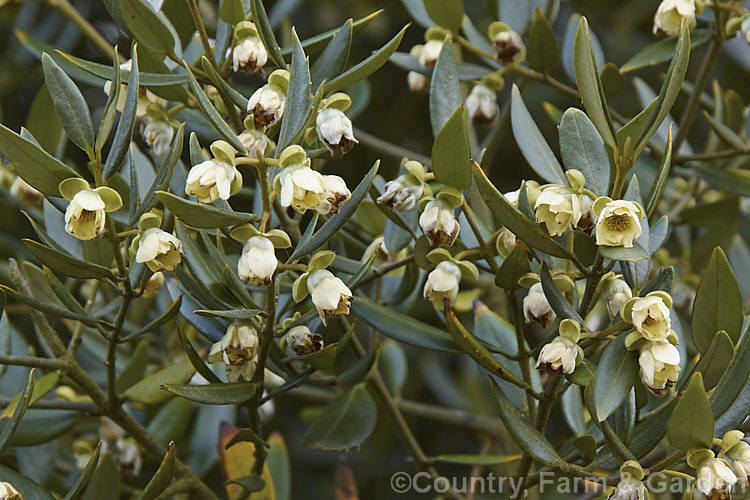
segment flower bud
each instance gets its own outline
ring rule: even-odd
[[[553,374],[571,374],[575,369],[577,360],[579,356],[579,348],[577,344],[567,337],[562,336],[558,336],[551,342],[542,347],[537,360],[536,367]]]
[[[348,314],[353,298],[351,290],[345,285],[343,281],[336,277],[329,271],[325,269],[320,269],[312,272],[309,276],[307,282],[307,288],[312,297],[312,301],[324,323],[327,324],[326,315],[335,316],[341,314]]]
[[[22,497],[19,491],[9,482],[5,481],[0,482],[0,500],[22,500]]]
[[[750,444],[744,441],[740,441],[726,452],[725,457],[730,463],[743,491],[747,491],[750,483]]]
[[[135,477],[140,475],[142,464],[142,457],[137,445],[132,439],[121,439],[116,442],[115,449],[111,451],[114,458],[122,475]],[[102,448],[105,448],[103,443]]]
[[[549,303],[543,290],[541,283],[536,283],[530,287],[528,294],[523,300],[523,309],[525,318],[527,323],[538,323],[542,328],[546,328],[548,324],[555,320],[556,315]]]
[[[738,479],[727,462],[719,458],[712,458],[703,462],[696,471],[696,480],[695,484],[698,491],[711,500],[722,500],[731,498],[731,491]]]
[[[85,189],[76,193],[70,202],[65,213],[65,229],[67,232],[80,240],[90,240],[99,236],[105,227],[106,214],[105,211],[105,202],[98,193],[92,190]]]
[[[344,113],[342,110],[335,108],[325,108],[319,112],[316,118],[316,130],[319,138],[330,152],[333,157],[337,149],[341,150],[343,154],[348,153],[358,142],[353,134],[352,122]]]
[[[537,198],[534,208],[536,212],[536,223],[545,223],[548,233],[552,236],[561,236],[571,226],[576,226],[579,222],[582,215],[581,204],[579,195],[567,187],[558,185],[552,185],[543,189]]]
[[[182,253],[182,243],[173,235],[158,228],[152,228],[146,230],[143,234],[139,236],[138,249],[135,257],[136,263],[145,263],[152,272],[167,271],[174,271],[181,261]]]
[[[207,359],[209,363],[223,362],[227,372],[227,379],[231,382],[236,382],[241,379],[250,382],[255,372],[257,359],[258,337],[253,327],[247,322],[236,321],[229,326],[226,333],[221,340],[212,345]]]
[[[430,85],[430,77],[414,71],[409,71],[407,74],[407,83],[408,87],[411,92],[420,93],[426,92]]]
[[[40,202],[44,199],[44,195],[39,191],[21,178],[21,177],[16,176],[10,188],[10,194],[22,200],[23,204],[26,208],[30,208]]]
[[[644,483],[642,481],[630,478],[626,478],[621,480],[615,489],[610,492],[606,500],[646,500],[646,491]]]
[[[233,68],[234,72],[241,71],[245,73],[253,73],[265,65],[268,59],[268,55],[264,45],[258,36],[250,36],[240,40],[233,49],[232,54]]]
[[[623,200],[611,200],[607,202],[605,198],[599,198],[594,205],[594,211],[599,214],[596,226],[596,245],[613,246],[621,246],[632,249],[634,240],[640,236],[642,232],[640,221],[643,214],[642,208],[636,203]]]
[[[248,158],[256,158],[259,156],[265,156],[267,150],[270,142],[267,136],[261,132],[256,130],[246,130],[238,135],[238,139],[246,149]]]
[[[199,202],[206,203],[211,203],[220,198],[226,201],[241,188],[242,182],[242,177],[239,171],[231,164],[215,158],[198,164],[191,168],[187,178],[185,191],[187,195],[197,197]]]
[[[433,199],[427,203],[419,219],[419,223],[431,246],[441,244],[452,245],[458,236],[460,229],[459,224],[454,214],[454,209],[446,202],[440,199]]]
[[[578,223],[575,227],[576,230],[584,232],[590,235],[595,227],[597,222],[597,218],[593,209],[593,199],[589,196],[585,194],[580,194],[581,212],[581,217]]]
[[[142,293],[142,297],[152,298],[156,296],[159,292],[164,284],[165,280],[164,274],[161,272],[156,272],[149,278],[144,286]]]
[[[309,329],[305,326],[298,326],[289,330],[287,334],[287,344],[293,353],[300,356],[319,351],[323,348],[323,339],[321,335],[317,333],[311,333]]]
[[[247,111],[253,113],[253,121],[255,129],[259,130],[280,120],[283,115],[287,98],[286,91],[279,85],[269,83],[255,91],[248,101],[248,106]]]
[[[374,265],[381,265],[389,262],[390,254],[385,244],[384,236],[377,236],[368,246],[365,250],[361,259],[363,262],[367,262],[374,256]]]
[[[142,136],[146,142],[152,149],[154,156],[163,156],[168,153],[174,136],[174,130],[170,124],[164,120],[154,119],[147,115],[141,120],[140,131]]]
[[[659,6],[654,17],[653,31],[655,35],[662,36],[673,36],[679,33],[682,20],[686,19],[690,28],[696,27],[696,12],[694,0],[663,0]]]
[[[419,62],[421,66],[430,68],[434,67],[443,45],[443,41],[437,40],[429,40],[424,44],[420,53],[419,54]]]
[[[650,391],[656,395],[660,395],[677,381],[680,370],[680,354],[676,347],[670,343],[665,341],[658,342],[647,342],[641,347],[639,356],[640,376],[643,383]]]
[[[276,269],[278,262],[274,251],[274,247],[272,243],[269,239],[262,236],[253,236],[245,242],[238,264],[238,276],[246,283],[250,283],[257,286],[261,284],[270,285],[272,277]]]
[[[385,186],[385,192],[377,198],[377,203],[387,206],[393,210],[398,211],[407,211],[414,207],[417,201],[421,198],[423,192],[422,183],[411,181],[411,176],[401,175],[397,179],[387,182]]]
[[[459,267],[448,259],[439,263],[429,274],[423,290],[424,298],[432,302],[435,308],[439,310],[443,309],[444,305],[443,301],[444,297],[448,299],[449,304],[455,303],[459,290],[459,286],[461,278],[461,272]]]
[[[642,298],[634,299],[630,313],[630,318],[623,318],[627,321],[633,324],[639,333],[646,339],[650,341],[665,341],[672,333],[670,311],[671,303],[666,302],[663,293],[657,294],[650,294]]]
[[[607,282],[604,289],[604,298],[610,318],[613,318],[618,315],[623,304],[632,298],[632,291],[625,281],[620,277],[615,277]]]
[[[309,209],[316,209],[328,196],[327,186],[324,177],[318,172],[306,165],[301,164],[283,168],[278,177],[278,181],[280,189],[280,202],[283,207],[287,207],[291,206],[297,211],[302,213]]]
[[[521,57],[523,50],[523,43],[519,35],[515,31],[508,30],[498,32],[493,39],[496,59],[505,65],[515,62]]]
[[[351,193],[345,182],[341,177],[334,175],[324,175],[323,178],[326,189],[324,197],[319,203],[316,209],[320,214],[338,213],[340,206],[351,197]]]
[[[486,125],[492,124],[497,118],[499,114],[499,107],[497,103],[497,93],[483,84],[477,84],[472,89],[465,101],[465,106],[469,120],[475,120],[481,124]]]

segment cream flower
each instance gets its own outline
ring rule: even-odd
[[[523,49],[523,43],[520,36],[515,31],[501,31],[495,35],[493,40],[496,59],[505,65],[515,62],[521,57]]]
[[[353,134],[353,129],[351,120],[340,109],[334,108],[327,108],[320,111],[316,118],[316,129],[318,137],[333,156],[337,149],[345,154],[349,152],[358,141]]]
[[[238,135],[238,139],[246,149],[247,153],[247,157],[255,159],[259,155],[264,157],[269,144],[269,140],[267,136],[261,132],[256,130],[246,130]]]
[[[285,90],[280,86],[275,84],[269,83],[255,91],[248,101],[247,111],[253,113],[253,121],[255,129],[260,129],[279,121],[283,115],[286,103],[287,96]]]
[[[665,390],[672,386],[677,381],[680,370],[680,354],[676,347],[670,343],[665,341],[658,342],[648,342],[641,347],[639,356],[640,376],[643,384],[655,394],[659,395]]]
[[[626,248],[633,248],[633,241],[641,235],[642,231],[640,220],[643,215],[643,209],[636,203],[623,200],[608,201],[599,212],[596,227],[596,241],[597,245],[611,246],[622,246]]]
[[[464,102],[469,120],[475,120],[481,124],[486,125],[492,124],[497,118],[499,114],[499,107],[497,103],[497,93],[481,83],[474,86]]]
[[[618,277],[608,282],[604,290],[603,298],[606,302],[607,308],[610,318],[613,318],[619,314],[622,305],[632,298],[632,291],[626,282],[622,278]]]
[[[536,212],[536,223],[545,223],[548,233],[553,236],[561,236],[571,226],[576,226],[580,220],[582,215],[581,204],[579,195],[567,187],[556,185],[552,185],[542,190],[537,199],[534,208]]]
[[[141,263],[145,263],[152,272],[166,271],[174,271],[181,261],[182,253],[182,243],[173,235],[158,228],[147,229],[139,238],[138,249],[135,258],[136,262]]]
[[[622,479],[614,490],[611,491],[606,500],[646,500],[646,489],[644,483],[641,481],[630,478],[628,479]]]
[[[268,59],[268,55],[265,47],[259,37],[255,36],[251,36],[241,40],[234,48],[232,52],[233,70],[236,72],[241,71],[245,73],[253,73],[265,65]]]
[[[309,276],[307,282],[307,287],[313,302],[324,324],[327,324],[326,315],[335,316],[341,314],[348,314],[353,298],[351,290],[345,285],[343,281],[336,277],[329,271],[325,269],[320,269],[312,272]]]
[[[324,175],[323,178],[326,189],[324,198],[319,203],[316,209],[320,214],[338,213],[341,205],[352,196],[345,182],[341,177],[334,175]]]
[[[418,57],[419,57],[420,66],[432,68],[435,64],[442,49],[443,42],[438,40],[429,40],[423,45]]]
[[[686,19],[690,28],[696,27],[696,13],[694,0],[663,0],[659,6],[654,17],[653,33],[657,35],[675,36],[679,33],[682,20]]]
[[[327,186],[324,177],[320,173],[305,165],[299,164],[299,165],[283,168],[278,177],[280,189],[280,202],[283,207],[287,207],[291,206],[300,213],[317,208],[328,196]]]
[[[238,264],[238,276],[246,283],[250,283],[256,286],[262,284],[269,285],[278,264],[273,245],[269,239],[262,236],[253,236],[245,242]]]
[[[459,286],[461,279],[461,270],[457,265],[447,260],[439,263],[429,274],[423,290],[424,298],[432,302],[436,309],[441,310],[444,308],[443,299],[447,297],[449,304],[455,303],[459,290]]]
[[[541,283],[536,283],[530,287],[528,294],[523,300],[523,309],[525,318],[527,323],[537,322],[542,328],[546,328],[548,324],[555,320],[556,314],[550,305],[543,290]]]
[[[412,176],[400,175],[397,179],[387,182],[385,186],[385,192],[377,198],[377,203],[387,206],[393,210],[398,211],[407,211],[414,207],[416,203],[422,195],[423,189],[421,183],[411,181]]]
[[[24,206],[28,208],[36,204],[44,199],[44,195],[39,191],[21,178],[22,177],[16,176],[10,188],[10,194],[22,200]]]
[[[65,217],[65,229],[68,233],[81,240],[90,240],[101,234],[105,227],[106,214],[105,211],[105,202],[98,193],[92,190],[85,189],[76,193],[70,202],[66,210]]]
[[[5,481],[0,482],[0,500],[22,500],[22,497],[19,491],[9,482]]]
[[[242,184],[242,177],[239,171],[231,164],[215,159],[211,159],[198,164],[191,168],[187,178],[185,191],[187,195],[196,196],[199,202],[206,203],[210,203],[220,198],[226,200],[238,191]]]
[[[737,477],[743,491],[747,491],[750,477],[750,444],[744,441],[740,441],[727,451],[726,458],[730,463],[734,472]]]
[[[323,339],[320,334],[311,332],[307,326],[297,326],[287,331],[287,344],[293,353],[299,356],[308,354],[319,351],[323,348]]]
[[[407,86],[411,92],[420,93],[425,92],[429,87],[430,83],[430,79],[429,77],[418,72],[412,71],[407,72]]]
[[[143,297],[152,298],[156,296],[159,292],[163,286],[165,282],[165,275],[161,272],[155,272],[147,281],[143,288],[142,295]]]
[[[714,500],[730,499],[732,488],[738,480],[728,463],[724,460],[719,458],[712,458],[704,462],[696,471],[696,480],[695,485],[697,490],[707,498]]]
[[[650,341],[662,341],[667,339],[672,332],[671,325],[670,309],[661,296],[657,295],[649,295],[645,297],[636,299],[633,304],[631,312],[631,322],[641,334],[646,339]]]
[[[431,246],[441,244],[452,245],[458,236],[460,229],[459,224],[454,214],[454,210],[446,201],[439,199],[433,199],[427,203],[419,219],[419,223]]]
[[[560,374],[562,373],[569,374],[574,372],[579,353],[577,344],[570,339],[562,336],[558,336],[551,342],[542,347],[537,360],[536,367],[552,373]]]
[[[207,359],[209,363],[221,362],[226,366],[227,378],[230,382],[235,382],[241,379],[250,382],[256,370],[258,341],[257,333],[249,323],[241,322],[234,322],[228,328],[226,333],[221,340],[212,345]]]
[[[134,477],[140,475],[142,464],[141,454],[135,442],[131,439],[127,439],[120,437],[114,440],[103,439],[100,452],[103,456],[106,453],[110,453],[119,469],[121,474]]]
[[[170,124],[163,120],[153,120],[148,115],[143,118],[140,128],[141,134],[148,145],[151,146],[153,154],[157,156],[163,156],[168,153],[174,136],[174,130]]]

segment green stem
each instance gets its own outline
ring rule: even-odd
[[[531,375],[531,356],[526,341],[524,333],[522,314],[520,306],[513,292],[507,290],[506,295],[506,299],[516,334],[518,362],[521,369],[523,379],[528,386],[533,389],[533,385]],[[532,394],[526,390],[526,399],[529,418],[533,421],[536,417],[536,402]]]
[[[65,363],[59,359],[55,359],[34,357],[26,357],[10,355],[0,355],[0,365],[35,367],[49,371],[61,370],[65,368]]]

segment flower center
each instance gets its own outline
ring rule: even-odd
[[[623,231],[629,228],[630,224],[630,216],[626,214],[616,214],[608,217],[605,222],[607,226],[610,230],[617,231]]]
[[[657,320],[650,316],[650,315],[648,316],[647,316],[643,322],[643,325],[648,326],[652,326],[657,323]]]
[[[96,212],[83,209],[81,212],[79,219],[80,221],[87,222],[95,219],[96,216]]]

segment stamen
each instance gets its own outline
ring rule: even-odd
[[[623,231],[629,228],[631,222],[630,220],[630,216],[626,214],[616,214],[608,217],[605,221],[606,224],[609,229],[615,231]]]

